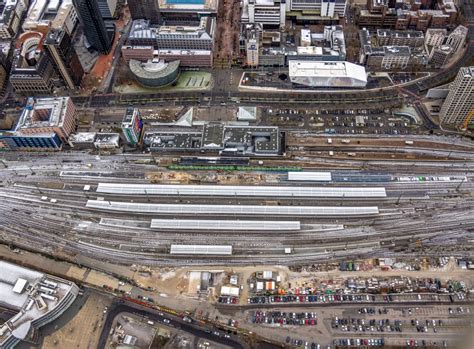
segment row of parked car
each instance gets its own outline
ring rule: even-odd
[[[347,346],[354,346],[358,347],[363,346],[384,347],[385,343],[383,338],[379,339],[338,339],[334,340],[334,346],[344,347]]]
[[[219,302],[217,303],[232,304],[237,304],[239,300],[238,297],[232,297],[220,296],[222,297],[218,297],[217,301]]]
[[[289,336],[286,337],[286,342],[287,344],[301,348],[308,349],[323,349],[323,347],[319,344],[314,342],[310,343],[307,341],[301,340],[303,339],[292,338]],[[327,348],[325,349],[331,349],[331,346],[327,346]]]
[[[275,325],[296,325],[303,326],[301,325],[312,326],[317,325],[317,318],[316,313],[312,312],[303,312],[299,313],[291,312],[282,312],[278,311],[268,312],[258,310],[252,313],[251,314],[250,319],[252,323],[264,324]]]
[[[362,302],[375,301],[375,296],[371,295],[342,295],[337,294],[333,295],[286,295],[264,296],[254,296],[248,298],[248,303],[279,303],[298,302],[302,303],[306,302],[313,303],[323,303],[346,302]]]
[[[351,319],[335,317],[331,323],[332,328],[347,332],[352,332],[350,331],[359,332],[402,332],[402,321],[399,320],[391,321],[388,319],[381,319],[377,320],[373,319],[357,319],[351,318]]]
[[[432,342],[429,343],[425,340],[408,339],[407,341],[406,339],[406,346],[407,348],[412,347],[440,347],[440,346],[444,347],[444,348],[448,346],[447,342],[448,341],[444,340],[440,343]]]
[[[428,332],[428,328],[432,327],[434,333],[438,332],[437,331],[437,327],[435,326],[443,326],[443,322],[440,318],[437,322],[435,319],[430,319],[432,320],[427,319],[423,322],[418,320],[412,319],[410,324],[416,328],[417,332]]]
[[[365,308],[359,308],[358,310],[358,314],[376,314],[376,312],[377,312],[375,308],[370,308],[363,307]],[[388,309],[384,308],[385,309],[378,309],[378,314],[386,314],[388,313]]]

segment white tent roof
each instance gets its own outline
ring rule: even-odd
[[[348,62],[337,62],[315,61],[311,61],[307,60],[303,61],[297,60],[289,60],[289,71],[290,77],[310,77],[333,78],[342,78],[349,77],[358,80],[367,82],[367,75],[364,67]]]

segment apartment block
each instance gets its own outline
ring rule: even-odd
[[[0,39],[9,39],[14,38],[19,31],[20,26],[20,22],[27,8],[27,3],[22,0],[2,0],[0,3]]]
[[[448,95],[442,106],[440,113],[440,121],[445,125],[457,128],[465,128],[468,126],[473,124],[474,106],[474,66],[462,67],[459,71],[454,81],[451,83]]]
[[[422,31],[415,31],[407,30],[401,31],[385,29],[378,29],[376,33],[377,43],[379,46],[390,45],[417,47],[423,46],[425,40],[424,35]]]
[[[241,22],[245,24],[260,24],[266,27],[282,27],[285,25],[286,17],[286,4],[285,0],[244,0],[242,7]]]

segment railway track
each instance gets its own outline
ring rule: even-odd
[[[298,217],[302,230],[290,232],[201,232],[154,230],[147,224],[154,215],[147,213],[128,213],[101,211],[86,207],[87,200],[102,197],[106,200],[134,201],[158,203],[207,203],[210,198],[187,196],[158,196],[99,194],[94,192],[96,178],[60,177],[59,170],[63,168],[53,161],[45,168],[35,168],[36,174],[30,174],[18,185],[7,184],[0,188],[0,207],[5,214],[0,218],[0,232],[3,240],[51,254],[59,252],[75,255],[83,255],[120,264],[175,265],[199,265],[218,264],[235,265],[273,263],[278,264],[303,264],[334,259],[379,256],[412,256],[421,251],[425,255],[442,255],[448,251],[453,255],[470,256],[469,241],[474,241],[474,234],[470,227],[474,226],[473,174],[474,162],[453,162],[443,173],[466,177],[466,181],[438,182],[358,182],[357,186],[382,186],[386,188],[387,198],[357,199],[300,198],[296,201],[292,198],[278,198],[279,205],[338,205],[347,206],[364,204],[378,206],[379,214],[372,217]],[[429,161],[422,163],[399,161],[344,161],[345,166],[377,168],[377,173],[391,172],[392,179],[397,173],[437,173],[445,167],[445,163]],[[169,255],[169,244],[233,244],[234,255],[224,257]],[[214,204],[266,204],[266,198],[223,198]],[[103,169],[115,171],[115,156],[105,162]],[[141,173],[157,167],[146,165],[130,166]],[[61,186],[45,189],[40,183],[45,181],[53,181]],[[340,160],[331,159],[318,162],[330,165],[343,164]],[[352,183],[329,183],[316,186],[346,186]],[[314,183],[288,183],[284,185],[302,186],[315,185]],[[292,247],[293,252],[290,256],[283,253],[285,247]],[[83,184],[90,184],[93,191],[83,192]],[[323,225],[333,225],[336,229],[319,229]],[[123,218],[134,223],[122,224]],[[18,216],[29,217],[19,222]],[[104,218],[109,224],[100,224]],[[68,168],[76,169],[76,165],[72,164]],[[274,221],[283,217],[272,217]],[[41,196],[48,196],[46,201]]]
[[[215,233],[157,232],[145,227],[138,232],[134,227],[114,227],[101,225],[100,221],[105,214],[86,208],[84,194],[69,190],[52,191],[58,195],[58,204],[42,201],[35,187],[14,187],[0,193],[4,200],[0,206],[6,214],[0,220],[4,239],[6,234],[14,243],[31,245],[34,241],[36,249],[52,254],[59,250],[74,254],[80,254],[121,264],[138,263],[150,265],[176,265],[184,264],[203,265],[219,263],[236,265],[270,263],[297,264],[312,263],[329,259],[365,257],[376,255],[392,256],[409,254],[400,254],[380,245],[381,241],[388,240],[393,244],[406,239],[424,241],[427,245],[444,244],[449,247],[461,239],[473,234],[467,229],[474,225],[472,200],[467,200],[458,195],[441,204],[435,200],[426,200],[417,206],[381,209],[381,215],[368,221],[360,220],[348,220],[344,223],[345,229],[341,231],[300,231],[289,234],[262,233],[258,234],[246,233],[238,234],[226,232]],[[203,256],[193,257],[170,255],[167,250],[170,243],[228,243],[234,245],[234,255],[227,257],[215,257]],[[295,253],[290,256],[285,256],[282,249],[287,246],[292,246]],[[28,215],[30,219],[19,224],[15,217],[21,214]],[[433,216],[428,223],[423,212],[433,210]],[[340,224],[342,219],[334,219],[324,223]],[[467,255],[469,251],[458,251],[459,255]],[[436,255],[440,253],[427,251],[424,253]],[[110,220],[114,215],[107,214]],[[427,191],[435,191],[432,187]]]

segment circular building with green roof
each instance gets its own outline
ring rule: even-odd
[[[129,67],[132,73],[139,84],[145,87],[154,88],[162,87],[170,84],[176,81],[179,76],[179,69],[180,61],[178,60],[170,62],[166,62],[162,60],[150,60],[144,63],[133,59],[129,63]]]

